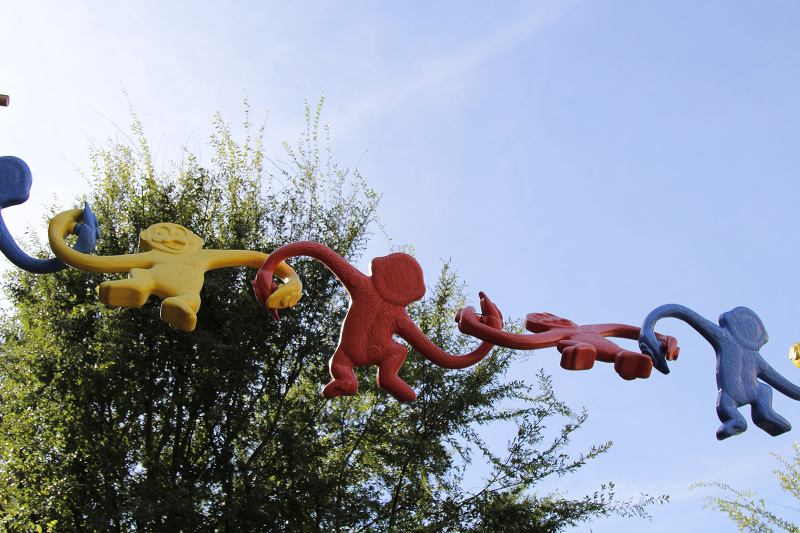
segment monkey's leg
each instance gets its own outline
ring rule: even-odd
[[[747,427],[746,421],[738,410],[736,403],[725,390],[720,390],[718,394],[717,404],[716,408],[719,419],[723,423],[717,430],[716,435],[718,440],[723,440],[727,438],[741,433],[745,431]]]
[[[351,359],[341,348],[338,348],[329,362],[329,368],[333,381],[327,384],[323,390],[322,395],[326,398],[334,398],[340,395],[344,395],[351,396],[357,394],[358,386],[357,380],[353,371],[354,365]]]
[[[776,413],[772,407],[772,390],[769,386],[759,383],[757,391],[758,397],[756,401],[751,404],[752,408],[751,415],[753,422],[760,428],[773,436],[778,436],[791,430],[791,424],[784,418]]]
[[[402,402],[408,402],[413,401],[416,397],[415,391],[398,376],[398,372],[404,361],[407,355],[407,348],[399,344],[392,342],[389,350],[381,354],[370,354],[370,360],[382,360],[378,365],[377,378],[376,380],[378,387],[390,393],[398,400]],[[372,346],[371,351],[380,349],[376,346]]]
[[[193,331],[196,326],[197,318],[196,313],[199,309],[201,301],[199,294],[186,294],[167,298],[162,303],[160,313],[161,318],[173,328],[185,331]]]
[[[562,355],[560,366],[568,370],[587,370],[592,368],[597,355],[595,347],[590,344],[578,341],[568,340],[560,340],[557,345],[557,349]]]
[[[630,380],[637,378],[647,379],[651,374],[653,366],[651,358],[646,355],[626,350],[622,350],[616,354],[614,361],[614,366],[615,370],[623,379]]]
[[[99,300],[104,304],[117,307],[141,307],[146,302],[155,286],[155,282],[150,274],[147,270],[133,268],[130,272],[130,277],[122,280],[108,281],[102,283],[99,287]]]

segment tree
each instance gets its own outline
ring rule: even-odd
[[[774,532],[773,527],[787,532],[796,533],[800,532],[800,526],[783,518],[773,510],[774,505],[769,505],[765,499],[759,497],[754,491],[742,490],[737,490],[726,484],[717,482],[697,483],[689,487],[693,490],[699,488],[715,488],[721,490],[723,495],[704,497],[705,507],[719,511],[727,515],[729,519],[738,526],[738,530],[759,533]],[[780,489],[795,499],[800,501],[800,447],[796,441],[793,445],[794,455],[791,461],[785,459],[777,453],[772,453],[783,467],[773,471],[779,483]]]
[[[569,475],[611,446],[608,442],[571,458],[565,447],[586,418],[556,399],[547,375],[525,381],[505,378],[517,354],[499,349],[477,366],[459,372],[440,370],[412,352],[400,373],[420,395],[412,404],[400,404],[372,384],[372,367],[359,372],[360,394],[327,402],[319,394],[347,307],[346,293],[332,274],[317,261],[300,259],[291,263],[304,282],[304,298],[276,324],[254,300],[249,286],[254,270],[230,269],[207,272],[196,331],[189,333],[172,330],[158,318],[158,298],[137,309],[107,308],[96,301],[96,285],[108,277],[69,269],[47,277],[12,271],[3,287],[13,306],[1,321],[0,374],[0,522],[7,531],[426,531],[555,531],[611,513],[646,516],[645,507],[667,497],[618,502],[610,484],[573,501],[558,493],[541,495],[531,491],[543,477]],[[285,144],[288,163],[271,163],[261,145],[262,133],[245,120],[243,141],[236,141],[228,123],[216,116],[210,165],[188,152],[165,172],[156,172],[141,124],[134,116],[131,141],[92,147],[94,191],[89,200],[103,225],[98,255],[135,253],[137,232],[157,221],[183,224],[205,239],[205,248],[267,250],[301,239],[322,242],[350,261],[362,254],[376,219],[379,197],[360,177],[333,164],[318,108],[306,108],[307,127],[295,148]],[[471,340],[457,333],[452,318],[464,301],[463,287],[447,263],[429,296],[409,309],[416,321],[438,345],[453,353],[465,351]],[[490,448],[481,437],[481,428],[512,422],[517,429],[504,454]],[[475,461],[487,463],[484,485],[471,491],[460,483]],[[550,431],[550,422],[564,426]]]

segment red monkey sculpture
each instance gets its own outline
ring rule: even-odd
[[[263,306],[274,289],[273,271],[280,262],[291,257],[303,255],[317,259],[327,266],[342,283],[350,295],[351,304],[342,326],[339,344],[329,363],[330,373],[333,379],[323,390],[323,397],[332,398],[342,395],[354,395],[357,391],[357,381],[353,371],[355,366],[378,365],[377,385],[402,402],[413,401],[417,394],[397,374],[407,355],[407,348],[392,339],[397,334],[430,361],[444,368],[461,369],[476,364],[489,353],[494,346],[483,341],[474,351],[462,356],[449,355],[430,341],[411,319],[406,310],[409,304],[422,298],[425,292],[422,269],[416,260],[408,254],[396,253],[373,259],[370,265],[370,276],[363,274],[331,249],[319,243],[306,241],[289,244],[279,248],[270,254],[253,282],[256,297]],[[490,300],[481,293],[481,309],[484,316],[475,319],[490,328],[502,329],[502,315]]]
[[[646,378],[650,376],[653,365],[649,356],[624,349],[604,337],[615,337],[636,340],[639,336],[640,328],[621,324],[578,325],[569,320],[546,313],[531,313],[527,315],[526,328],[535,335],[515,334],[486,327],[472,308],[465,308],[458,311],[456,318],[461,332],[500,346],[516,349],[530,350],[555,346],[562,355],[561,367],[570,370],[586,370],[592,368],[595,360],[612,363],[617,373],[624,379]],[[679,349],[675,338],[657,334],[658,339],[664,347],[669,361],[678,358]]]

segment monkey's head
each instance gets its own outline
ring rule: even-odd
[[[139,240],[140,247],[146,251],[160,251],[175,254],[181,254],[193,252],[202,248],[203,241],[200,237],[184,227],[180,225],[172,223],[156,223],[140,233]]]
[[[553,328],[566,328],[575,327],[578,325],[570,320],[547,313],[529,313],[526,318],[526,322],[525,326],[527,330],[536,333],[540,333],[545,332]]]
[[[730,332],[739,344],[746,348],[757,351],[768,341],[768,335],[763,323],[756,313],[746,307],[737,307],[732,310],[722,314],[719,318],[719,324]]]
[[[374,287],[383,299],[389,303],[400,306],[405,307],[414,301],[421,299],[425,293],[425,286],[421,267],[413,257],[404,253],[394,253],[387,256],[375,258],[370,262],[370,274]]]
[[[28,200],[32,183],[32,176],[28,165],[22,160],[13,156],[4,156],[0,158],[0,209],[11,206],[22,204]]]

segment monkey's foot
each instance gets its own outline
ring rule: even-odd
[[[346,381],[338,379],[335,379],[327,384],[324,388],[322,392],[323,397],[330,399],[341,395],[352,396],[356,394],[358,389],[358,385],[356,380],[350,381]]]
[[[117,307],[142,307],[149,297],[149,292],[138,286],[130,283],[129,280],[120,280],[100,283],[98,298],[100,302],[106,305]]]
[[[637,378],[645,379],[650,377],[652,371],[653,365],[651,358],[645,355],[632,352],[619,354],[615,358],[614,366],[615,370],[623,379],[630,380]]]
[[[755,405],[752,414],[752,418],[757,427],[763,430],[772,436],[778,436],[791,430],[792,426],[786,419],[774,412],[763,412],[765,409],[756,409]]]
[[[763,430],[772,436],[778,436],[783,434],[791,430],[791,425],[787,423],[785,424],[765,420],[760,422],[756,424],[759,428]]]
[[[386,380],[381,380],[379,375],[377,383],[380,388],[392,394],[398,401],[405,402],[410,402],[416,399],[416,393],[412,388],[399,378],[386,384]]]
[[[592,346],[584,344],[568,346],[563,349],[560,365],[563,368],[569,370],[587,370],[593,367],[596,357],[596,351]]]
[[[197,319],[196,313],[182,300],[178,298],[168,298],[162,302],[160,314],[162,320],[166,322],[173,328],[189,332],[195,330]]]
[[[742,418],[737,418],[735,419],[729,420],[721,425],[716,432],[716,436],[719,441],[742,433],[747,429],[747,422]]]

